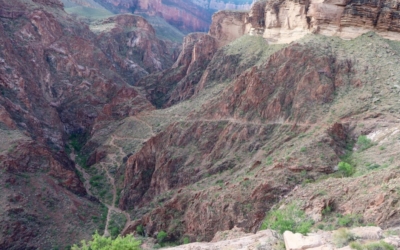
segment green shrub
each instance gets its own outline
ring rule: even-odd
[[[327,215],[331,213],[332,211],[332,207],[328,205],[322,210],[322,215],[326,216]]]
[[[366,150],[367,149],[374,145],[373,144],[371,140],[366,137],[368,136],[362,135],[358,137],[357,144],[359,148],[360,151]]]
[[[188,237],[184,237],[183,240],[183,244],[189,244],[190,242],[190,238]]]
[[[109,237],[100,236],[97,232],[92,236],[92,240],[91,240],[87,242],[84,240],[81,241],[81,246],[76,245],[76,244],[72,246],[71,250],[139,250],[141,242],[130,235],[128,235],[124,237],[119,236],[115,239],[114,240]]]
[[[281,233],[287,231],[291,231],[295,233],[307,234],[310,230],[311,226],[313,225],[313,221],[305,216],[305,212],[299,209],[297,204],[292,204],[281,210],[275,210],[270,212],[265,219],[261,225],[261,229],[267,229],[267,228],[279,231]]]
[[[355,240],[356,239],[354,235],[347,230],[348,229],[341,228],[334,232],[333,236],[333,240],[334,244],[338,247],[343,247],[349,244],[350,242]]]
[[[162,243],[164,242],[166,237],[167,237],[167,233],[164,231],[160,231],[157,235],[157,239],[158,243]]]
[[[143,225],[139,224],[141,225],[139,225],[136,227],[136,231],[139,235],[144,236],[145,234],[144,228]]]
[[[395,250],[395,247],[383,241],[378,242],[368,243],[363,245],[360,243],[356,242],[352,242],[349,246],[353,249],[360,250]]]
[[[339,217],[338,221],[338,225],[342,227],[349,227],[355,225],[362,225],[362,219],[360,215],[349,214]]]
[[[340,163],[339,161],[338,167],[338,171],[344,176],[348,177],[354,174],[355,170],[353,166],[352,166],[348,163],[341,161]]]

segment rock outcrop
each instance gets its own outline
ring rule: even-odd
[[[198,5],[206,9],[220,10],[224,10],[228,9],[233,10],[246,10],[250,9],[253,0],[191,0],[194,4]]]
[[[397,7],[397,2],[387,1],[373,1],[367,2],[326,0],[324,1],[294,1],[290,0],[280,1],[266,1],[262,0],[254,3],[245,18],[245,22],[240,23],[231,20],[237,20],[235,12],[225,11],[225,14],[219,13],[219,16],[225,16],[222,22],[228,23],[232,26],[240,27],[240,31],[245,27],[244,34],[258,35],[264,37],[269,43],[289,43],[303,37],[308,34],[319,34],[331,36],[338,36],[344,39],[351,39],[370,31],[374,31],[386,38],[396,40],[400,40],[398,33],[400,26],[400,13]],[[231,30],[235,33],[237,29],[232,27]]]
[[[218,232],[212,241],[208,243],[204,242],[192,243],[176,247],[166,248],[168,250],[202,250],[223,249],[227,249],[231,250],[235,249],[239,250],[256,249],[273,249],[279,245],[281,240],[281,236],[275,232],[271,230],[263,230],[256,233],[257,234],[246,233],[241,229],[236,227],[231,230]]]
[[[98,47],[111,59],[115,66],[118,73],[123,76],[125,81],[132,85],[145,76],[166,69],[170,68],[175,61],[177,52],[179,48],[177,44],[168,43],[160,40],[156,37],[154,29],[143,17],[129,14],[122,14],[105,19],[92,24],[90,27],[91,31],[95,32],[98,38]]]
[[[167,107],[179,102],[190,98],[194,94],[196,86],[200,80],[203,72],[219,47],[217,40],[213,37],[204,33],[193,33],[185,37],[182,47],[182,50],[177,60],[171,68],[144,78],[136,84],[138,86],[143,87],[149,100],[157,107]]]
[[[213,15],[212,19],[212,23],[210,27],[209,34],[217,39],[220,45],[223,46],[233,41],[246,34],[246,19],[249,13],[244,12],[220,11]]]
[[[376,227],[359,227],[351,229],[343,229],[331,232],[319,230],[315,232],[304,235],[297,233],[295,234],[289,231],[285,231],[283,235],[283,240],[281,235],[272,230],[262,230],[254,234],[245,233],[241,228],[234,228],[231,230],[218,232],[211,242],[202,242],[192,243],[175,247],[165,248],[169,250],[203,250],[226,249],[230,250],[237,249],[247,250],[252,249],[275,249],[298,250],[325,250],[323,249],[338,250],[351,249],[345,241],[343,241],[345,246],[335,243],[335,236],[339,231],[343,231],[352,236],[354,241],[360,244],[366,244],[371,243],[380,244],[382,241],[390,244],[394,247],[398,247],[400,242],[400,236],[384,236],[382,228]]]

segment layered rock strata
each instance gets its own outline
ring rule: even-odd
[[[75,20],[65,13],[60,2],[56,0],[20,1],[0,0],[0,169],[1,173],[0,180],[1,190],[0,201],[0,249],[47,249],[57,246],[64,247],[89,237],[96,228],[102,230],[101,219],[103,211],[100,202],[89,194],[85,188],[70,155],[71,148],[66,145],[71,136],[80,137],[75,143],[76,149],[85,143],[85,136],[89,135],[93,126],[102,127],[106,122],[154,108],[138,90],[130,86],[132,75],[139,78],[143,76],[132,69],[131,65],[142,65],[146,73],[161,70],[162,64],[171,65],[173,58],[168,59],[169,52],[164,45],[155,38],[154,30],[143,18],[132,16],[118,16],[107,21],[115,25],[110,31],[104,30],[98,35],[92,32],[88,26]],[[126,61],[115,51],[127,50]],[[142,55],[139,59],[129,54],[131,49]],[[143,46],[150,40],[149,47]],[[125,68],[124,61],[130,62]],[[112,46],[121,43],[119,47]],[[82,230],[75,230],[78,226]]]
[[[331,36],[338,36],[344,39],[352,39],[364,33],[371,31],[375,31],[383,37],[395,40],[400,40],[398,33],[400,25],[400,13],[398,9],[398,3],[391,1],[370,1],[366,2],[333,0],[315,1],[298,1],[287,0],[283,1],[259,1],[254,3],[251,8],[250,12],[246,14],[245,21],[241,23],[233,20],[237,20],[237,13],[226,11],[215,16],[225,16],[222,22],[229,23],[232,27],[224,32],[237,33],[238,27],[246,34],[263,36],[269,43],[289,43],[303,37],[308,34],[319,34]],[[213,25],[221,23],[221,20]]]

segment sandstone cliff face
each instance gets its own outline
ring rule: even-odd
[[[376,2],[333,1],[329,0],[325,1],[258,1],[253,4],[250,11],[246,15],[244,22],[232,21],[237,14],[233,12],[226,11],[215,16],[214,18],[222,18],[222,22],[229,23],[232,27],[223,31],[237,33],[238,27],[242,30],[245,29],[243,33],[262,36],[270,43],[289,43],[303,37],[308,34],[319,34],[331,36],[338,36],[344,39],[351,39],[370,31],[375,31],[383,37],[396,40],[400,40],[398,35],[399,25],[397,4],[390,1]],[[221,23],[220,20],[212,25]]]
[[[192,0],[193,3],[202,7],[206,9],[223,10],[227,9],[234,10],[249,10],[253,1],[251,0],[238,0],[234,1],[230,0],[231,1],[223,0]]]
[[[221,11],[214,14],[212,18],[212,23],[210,27],[209,34],[217,39],[220,45],[223,46],[233,41],[246,34],[246,18],[249,14],[246,12]]]

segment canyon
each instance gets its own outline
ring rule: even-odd
[[[249,11],[218,11],[213,16],[208,33],[195,32],[187,35],[181,44],[158,37],[155,29],[144,17],[127,13],[145,9],[148,15],[165,12],[164,18],[184,30],[207,30],[211,11],[203,23],[192,17],[203,13],[197,10],[228,6],[220,1],[107,1],[115,11],[124,13],[89,22],[75,18],[64,11],[60,0],[0,0],[0,171],[0,201],[0,249],[63,249],[90,237],[96,230],[107,236],[137,234],[140,227],[148,238],[156,238],[159,232],[165,231],[167,243],[210,241],[228,230],[239,230],[246,237],[257,232],[268,212],[294,203],[311,218],[319,229],[335,227],[338,218],[353,216],[358,223],[378,225],[384,229],[396,227],[400,223],[399,198],[399,114],[400,74],[397,66],[400,59],[400,46],[397,33],[397,3],[386,1],[377,2],[297,1],[256,1]],[[337,165],[343,160],[356,168],[352,176],[341,175]],[[275,232],[267,231],[255,236],[279,239]],[[175,20],[178,12],[184,13],[190,22]],[[359,137],[369,141],[368,147],[362,147]]]
[[[232,10],[246,10],[250,9],[253,0],[238,0],[234,1],[220,0],[185,0],[117,0],[99,0],[95,1],[85,0],[63,0],[64,4],[71,5],[72,2],[76,5],[98,10],[101,9],[115,13],[132,13],[142,15],[146,17],[160,17],[173,26],[177,28],[184,33],[193,32],[207,32],[209,27],[212,14],[216,11],[229,9]]]

